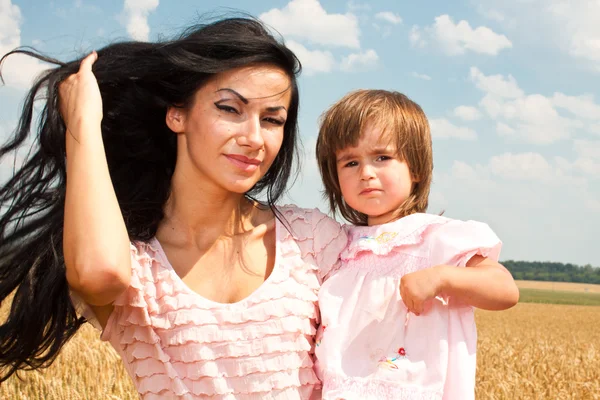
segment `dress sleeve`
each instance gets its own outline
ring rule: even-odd
[[[322,282],[326,280],[332,272],[339,268],[341,252],[346,248],[348,241],[347,233],[343,228],[340,223],[321,212],[317,208],[312,212],[313,241],[313,245],[316,263],[319,269],[319,277]]]
[[[470,258],[475,255],[479,255],[498,261],[502,245],[500,240],[487,224],[475,221],[468,221],[450,220],[450,221],[438,227],[432,231],[429,240],[430,260],[432,265],[439,265],[441,264],[465,267]]]

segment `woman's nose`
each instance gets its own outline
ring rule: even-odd
[[[259,118],[250,118],[248,120],[243,128],[243,130],[238,138],[238,144],[242,146],[246,146],[255,149],[259,149],[263,148],[264,144],[264,139],[262,135],[262,130],[260,120]]]

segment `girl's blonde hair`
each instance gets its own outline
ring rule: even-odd
[[[328,198],[330,208],[333,213],[339,212],[346,220],[356,225],[367,225],[367,215],[353,209],[344,201],[339,184],[336,161],[336,152],[349,147],[356,147],[367,124],[371,124],[382,130],[382,136],[387,138],[396,145],[399,157],[408,165],[414,184],[410,195],[397,212],[396,218],[419,212],[426,212],[433,170],[433,163],[431,137],[428,120],[420,106],[399,92],[382,90],[359,90],[347,94],[322,115],[320,129],[316,147],[316,155],[325,189],[324,195]]]

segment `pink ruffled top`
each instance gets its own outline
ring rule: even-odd
[[[477,337],[473,309],[451,298],[441,297],[434,299],[428,310],[419,316],[409,314],[400,296],[399,285],[403,275],[436,265],[443,264],[464,267],[469,259],[477,253],[497,261],[502,243],[487,225],[472,221],[465,222],[434,215],[418,213],[387,224],[375,226],[347,226],[348,246],[342,253],[339,268],[332,270],[318,293],[322,322],[317,334],[316,361],[317,373],[323,384],[322,399],[370,400],[395,399],[438,399],[465,400],[474,399]]]
[[[271,275],[257,290],[244,300],[231,304],[218,303],[204,298],[190,289],[175,273],[156,238],[148,243],[134,242],[131,247],[132,265],[131,285],[114,303],[114,309],[101,336],[103,340],[108,340],[121,356],[141,398],[146,400],[155,399],[299,399],[320,398],[320,383],[313,369],[314,339],[318,322],[317,294],[322,277],[338,262],[340,253],[348,239],[339,224],[317,210],[306,210],[287,205],[280,208],[285,222],[276,221],[276,262]]]

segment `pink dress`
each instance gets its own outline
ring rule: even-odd
[[[466,400],[474,398],[477,335],[472,307],[460,304],[452,298],[435,298],[427,312],[418,316],[408,313],[399,293],[400,278],[407,273],[441,264],[463,267],[472,256],[480,254],[497,261],[502,243],[487,225],[472,221],[465,222],[434,215],[418,213],[380,226],[347,226],[348,246],[342,253],[339,268],[330,272],[319,293],[319,301],[322,323],[317,335],[316,364],[318,374],[323,383],[323,399],[367,400],[396,399],[441,399]]]
[[[313,369],[314,339],[318,322],[317,294],[322,276],[338,262],[340,253],[347,243],[346,235],[339,224],[317,210],[306,210],[287,206],[279,208],[286,221],[276,221],[276,261],[272,274],[257,290],[244,300],[231,304],[218,303],[204,298],[190,289],[175,273],[156,239],[148,243],[135,242],[131,245],[132,263],[131,285],[114,303],[114,309],[101,336],[103,340],[109,341],[120,355],[142,399],[287,399],[320,398],[320,383]],[[89,321],[98,325],[87,307],[79,303]]]

